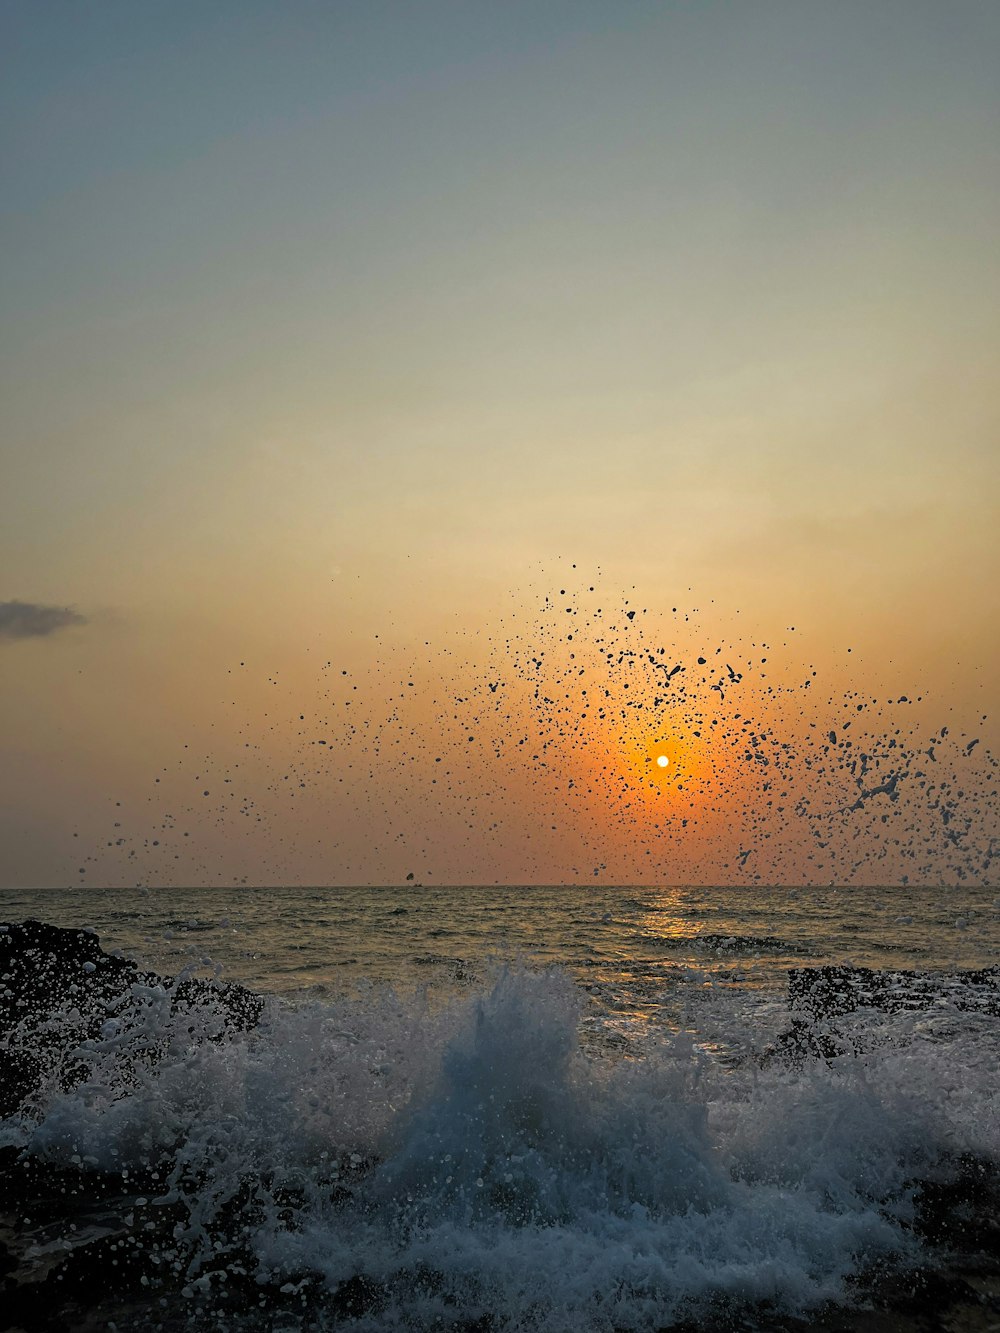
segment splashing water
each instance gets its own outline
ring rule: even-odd
[[[5,1133],[45,1160],[118,1174],[153,1192],[131,1205],[153,1232],[147,1243],[163,1280],[182,1287],[192,1310],[232,1309],[234,1274],[263,1289],[307,1291],[320,1308],[363,1282],[366,1297],[356,1311],[358,1327],[410,1328],[489,1315],[497,1329],[647,1329],[724,1304],[799,1312],[849,1297],[852,1280],[873,1264],[914,1258],[912,1223],[918,1182],[940,1174],[962,1153],[996,1156],[1000,1143],[998,1119],[982,1115],[993,1080],[972,1035],[944,1047],[912,1038],[880,1046],[863,1060],[725,1073],[683,1037],[661,1041],[639,1062],[587,1059],[578,1047],[578,994],[562,973],[503,972],[483,991],[436,1012],[386,993],[376,1001],[290,1007],[273,1000],[258,1031],[222,1041],[170,1016],[164,990],[144,994],[128,1023],[113,1023],[81,1053],[87,1077],[69,1093],[49,1089],[37,1114],[9,1124]]]
[[[991,884],[1000,843],[997,831],[998,762],[979,738],[984,718],[955,717],[944,704],[890,687],[879,670],[856,665],[854,681],[801,659],[791,627],[775,638],[720,632],[718,613],[646,608],[595,585],[518,598],[492,623],[421,649],[374,643],[363,665],[303,667],[285,684],[279,673],[234,666],[220,732],[209,751],[187,750],[156,776],[145,813],[134,798],[117,806],[107,848],[82,859],[88,882],[176,883],[533,882],[820,884]]]
[[[918,1010],[846,1012],[806,1044],[782,1046],[779,982],[788,966],[855,952],[868,965],[983,966],[997,914],[983,895],[996,870],[997,762],[969,719],[936,716],[930,700],[868,680],[826,685],[789,636],[719,635],[694,611],[651,612],[594,584],[515,605],[482,630],[413,651],[385,646],[363,664],[328,661],[291,679],[237,667],[216,742],[185,750],[158,773],[144,807],[122,798],[106,848],[83,858],[87,879],[154,886],[181,883],[406,881],[384,904],[363,890],[314,891],[286,910],[273,894],[275,949],[260,967],[232,929],[177,892],[168,933],[224,956],[231,973],[273,991],[254,1030],[233,1032],[210,1011],[176,1010],[168,983],[139,986],[74,1053],[73,1079],[51,1078],[3,1127],[1,1141],[51,1168],[122,1182],[115,1205],[131,1239],[117,1240],[167,1311],[205,1327],[335,1327],[596,1333],[660,1329],[676,1321],[809,1316],[829,1302],[865,1301],[885,1274],[921,1265],[946,1238],[927,1226],[929,1194],[958,1188],[971,1170],[992,1181],[1000,1161],[995,1014],[939,997]],[[438,884],[557,880],[596,885],[587,907],[554,889],[536,916],[529,888],[484,891],[475,907],[508,914],[487,927]],[[925,892],[842,905],[777,885],[908,885]],[[608,884],[729,883],[708,902]],[[64,1240],[38,1228],[37,1261]]]

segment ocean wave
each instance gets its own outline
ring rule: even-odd
[[[579,1043],[581,998],[566,974],[510,969],[445,1007],[384,992],[358,1000],[290,1005],[269,999],[255,1029],[220,1035],[217,1020],[196,1010],[173,1012],[163,987],[136,988],[129,1006],[75,1051],[76,1081],[70,1088],[50,1079],[3,1127],[0,1141],[26,1161],[91,1182],[116,1181],[117,1225],[130,1258],[116,1278],[190,1307],[193,1316],[256,1309],[261,1292],[312,1314],[296,1327],[318,1327],[326,1317],[363,1329],[470,1328],[483,1318],[496,1333],[650,1331],[724,1307],[751,1313],[765,1306],[793,1315],[850,1299],[871,1266],[920,1262],[919,1217],[924,1183],[956,1178],[963,1160],[998,1161],[995,1061],[985,1055],[977,1029],[944,1043],[921,1041],[910,1027],[859,1056],[724,1070],[684,1035],[650,1042],[642,1059],[588,1059]]]
[[[747,954],[771,953],[799,955],[809,952],[801,945],[796,945],[769,934],[729,934],[714,932],[701,934],[691,937],[690,943],[717,952]]]
[[[801,944],[794,944],[771,934],[707,932],[695,934],[661,933],[648,931],[638,933],[632,937],[632,942],[646,946],[691,951],[708,951],[719,954],[748,955],[780,955],[807,956],[810,950]]]

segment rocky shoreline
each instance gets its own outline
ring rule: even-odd
[[[259,1210],[259,1181],[246,1179],[213,1224],[230,1231],[218,1241],[227,1254],[227,1279],[222,1285],[191,1278],[172,1240],[186,1206],[166,1184],[171,1167],[169,1152],[153,1152],[140,1169],[82,1157],[36,1153],[13,1141],[0,1150],[0,1328],[28,1333],[51,1329],[208,1329],[338,1328],[363,1317],[377,1325],[380,1308],[405,1301],[405,1282],[434,1285],[433,1271],[401,1275],[389,1289],[358,1274],[331,1290],[306,1274],[295,1282],[260,1282],[249,1256],[240,1257],[239,1224]],[[96,935],[31,921],[0,927],[0,1120],[33,1116],[53,1089],[72,1090],[90,1076],[89,1050],[113,1051],[118,1076],[128,1081],[131,1060],[155,1063],[163,1053],[142,1038],[150,1015],[168,1015],[171,1033],[193,1045],[251,1039],[265,1008],[261,997],[232,984],[159,976],[102,949]],[[912,1227],[928,1258],[922,1267],[873,1267],[855,1280],[858,1309],[830,1308],[802,1321],[762,1308],[717,1306],[677,1331],[750,1329],[863,1333],[944,1330],[984,1333],[1000,1324],[1000,1177],[995,1163],[967,1155],[915,1187]],[[794,970],[789,977],[789,1028],[770,1053],[771,1060],[831,1059],[845,1050],[838,1022],[862,1009],[896,1013],[944,1002],[991,1016],[1000,1015],[1000,969],[958,974],[879,973],[850,967]],[[347,1202],[374,1163],[344,1161],[334,1193]],[[296,1227],[296,1188],[265,1181],[271,1205],[284,1202],[288,1228]],[[468,1333],[489,1333],[490,1320],[467,1320],[457,1309],[448,1327]],[[187,1181],[193,1194],[206,1182]]]
[[[54,1080],[66,1091],[86,1073],[76,1054],[86,1042],[97,1040],[125,1016],[134,1017],[138,1010],[166,1000],[172,1014],[187,1013],[199,1019],[198,1030],[204,1032],[206,1015],[214,1016],[217,1040],[229,1032],[248,1030],[258,1022],[263,1006],[262,998],[235,984],[210,982],[197,978],[172,978],[141,970],[133,961],[104,951],[96,934],[29,920],[22,923],[0,925],[0,1040],[5,1047],[4,1075],[0,1090],[0,1118],[8,1117],[29,1104],[47,1080]]]

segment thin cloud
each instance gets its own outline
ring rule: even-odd
[[[13,641],[47,636],[66,628],[87,623],[87,617],[70,608],[38,604],[12,600],[0,603],[0,640]]]

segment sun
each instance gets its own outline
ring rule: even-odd
[[[645,779],[651,782],[657,788],[672,787],[683,774],[685,766],[683,753],[678,751],[675,737],[665,738],[661,736],[646,745],[645,751],[641,756],[641,770]]]

